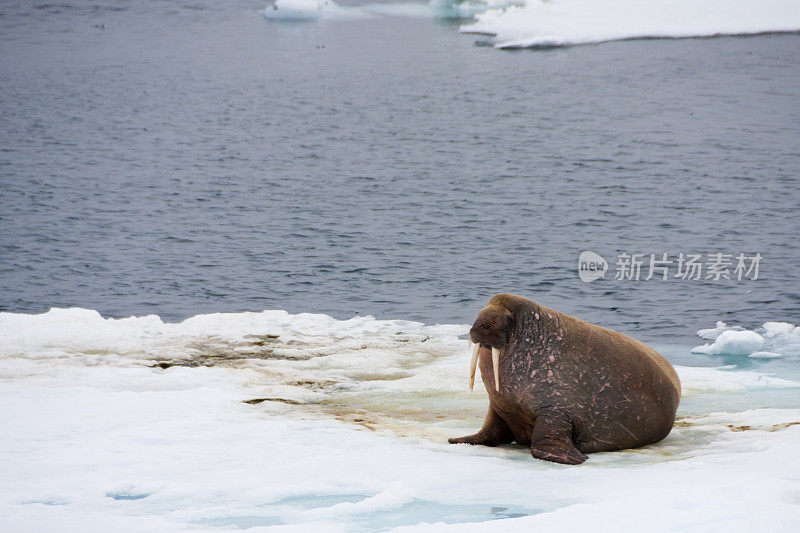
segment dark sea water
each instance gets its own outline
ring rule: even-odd
[[[751,327],[772,319],[800,323],[800,35],[628,41],[537,51],[506,52],[475,44],[477,36],[458,33],[458,22],[419,17],[377,17],[366,20],[283,23],[266,21],[261,1],[101,2],[67,0],[52,3],[4,2],[0,5],[0,310],[30,313],[77,305],[117,317],[155,313],[170,321],[201,313],[270,309],[326,313],[341,318],[359,314],[424,321],[468,323],[493,292],[514,292],[589,320],[648,339],[687,338],[718,320]],[[759,280],[614,280],[613,265],[620,253],[762,254]],[[612,263],[607,278],[584,284],[577,276],[577,258],[581,250],[594,250]]]

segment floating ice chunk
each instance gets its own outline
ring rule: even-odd
[[[764,337],[775,337],[783,335],[793,334],[795,329],[799,329],[792,324],[784,322],[765,322],[762,327],[764,331]]]
[[[790,356],[795,357],[800,356],[800,328],[785,322],[766,322],[758,330],[765,338],[765,348],[769,351],[776,352],[786,356]]]
[[[731,355],[748,355],[756,351],[760,350],[764,343],[764,338],[760,335],[752,331],[737,331],[729,330],[721,333],[713,343],[695,347],[692,349],[692,353],[700,353],[712,355],[718,355],[722,354]]]
[[[739,326],[730,326],[719,320],[714,328],[702,329],[697,332],[698,336],[706,340],[715,341],[692,349],[692,353],[740,355],[748,355],[754,358],[769,358],[792,357],[800,356],[800,328],[791,323],[774,321],[767,322],[754,330],[747,330]],[[760,337],[761,345],[757,344]]]
[[[702,338],[708,340],[715,340],[721,333],[730,329],[725,322],[721,321],[717,321],[715,328],[703,329],[697,331],[697,335]]]

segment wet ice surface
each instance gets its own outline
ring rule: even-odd
[[[667,440],[641,449],[591,455],[586,465],[572,468],[533,460],[524,446],[492,448],[447,445],[445,437],[473,432],[480,424],[487,404],[484,390],[470,395],[467,388],[468,352],[462,325],[427,326],[409,321],[378,321],[365,316],[342,322],[323,315],[290,315],[284,312],[202,315],[177,324],[163,323],[157,316],[106,320],[94,311],[73,309],[38,315],[0,314],[0,399],[0,422],[7,437],[0,445],[7,473],[0,481],[1,524],[39,529],[123,528],[152,531],[199,527],[233,529],[278,526],[353,531],[380,531],[401,527],[424,530],[479,524],[480,530],[528,530],[536,527],[570,529],[591,515],[616,530],[656,520],[662,530],[789,530],[800,516],[800,477],[795,450],[800,440],[800,365],[796,360],[762,361],[741,356],[740,363],[691,353],[688,346],[656,346],[676,363],[685,390],[677,424]],[[786,366],[779,376],[767,370],[776,363]]]

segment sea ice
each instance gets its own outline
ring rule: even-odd
[[[570,467],[533,460],[525,447],[512,445],[495,448],[446,445],[446,438],[478,427],[486,408],[486,391],[468,392],[467,325],[436,325],[360,317],[340,321],[324,315],[291,315],[283,311],[200,315],[176,324],[162,322],[157,316],[106,319],[90,309],[55,309],[39,315],[0,313],[0,459],[5,467],[0,482],[0,530],[74,531],[97,530],[174,531],[198,529],[275,531],[412,531],[573,530],[590,520],[596,530],[792,531],[800,517],[800,458],[800,408],[726,411],[724,398],[764,392],[797,396],[798,382],[757,372],[677,366],[686,395],[697,406],[711,397],[704,412],[682,412],[673,432],[662,442],[636,450],[593,454],[584,466]]]
[[[784,322],[767,322],[754,330],[748,330],[739,326],[728,326],[725,322],[718,321],[715,328],[702,329],[697,332],[698,336],[705,340],[714,341],[692,349],[692,353],[699,353],[711,355],[749,355],[749,357],[762,359],[787,357],[794,358],[800,358],[800,328],[790,323]]]
[[[497,47],[508,48],[561,46],[636,38],[670,38],[749,34],[800,30],[800,2],[793,0],[764,0],[757,2],[746,0],[660,0],[656,1],[628,0],[527,0],[524,6],[505,9],[492,9],[476,16],[476,22],[462,27],[462,31],[494,35]]]
[[[696,347],[692,349],[692,353],[701,353],[715,355],[721,354],[736,355],[748,355],[760,349],[764,343],[764,338],[760,335],[752,331],[737,331],[729,330],[723,332],[717,337],[713,343]]]

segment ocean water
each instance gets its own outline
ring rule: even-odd
[[[800,35],[786,34],[694,40],[638,40],[510,54],[474,44],[483,38],[458,32],[461,22],[417,16],[374,16],[368,19],[285,22],[265,20],[262,2],[122,2],[110,7],[88,1],[45,4],[4,2],[0,9],[2,189],[0,196],[0,309],[40,313],[54,306],[81,306],[115,317],[155,313],[173,322],[201,313],[272,309],[448,323],[467,323],[494,292],[515,292],[566,312],[649,339],[692,339],[696,330],[722,320],[753,328],[769,320],[798,320],[798,154]],[[598,252],[613,264],[620,253],[763,254],[758,281],[579,281],[576,260],[583,249]]]
[[[792,531],[800,517],[800,257],[799,246],[800,22],[791,3],[770,0],[755,14],[748,3],[708,1],[707,18],[688,17],[681,0],[661,3],[663,26],[648,26],[631,1],[612,0],[615,15],[588,29],[580,15],[600,16],[580,0],[510,6],[499,3],[318,2],[314,0],[192,2],[69,0],[51,3],[3,2],[0,7],[0,429],[0,530],[490,531],[575,530],[590,522],[600,531]],[[495,292],[513,292],[648,342],[674,363],[684,385],[678,422],[667,440],[642,449],[594,455],[578,469],[545,463],[514,444],[494,449],[446,445],[446,437],[474,432],[486,412],[486,391],[468,392],[466,332],[478,311]],[[762,254],[758,280],[656,279],[614,280],[616,258],[623,254]],[[578,278],[578,255],[593,250],[610,263],[605,278],[586,283]]]

